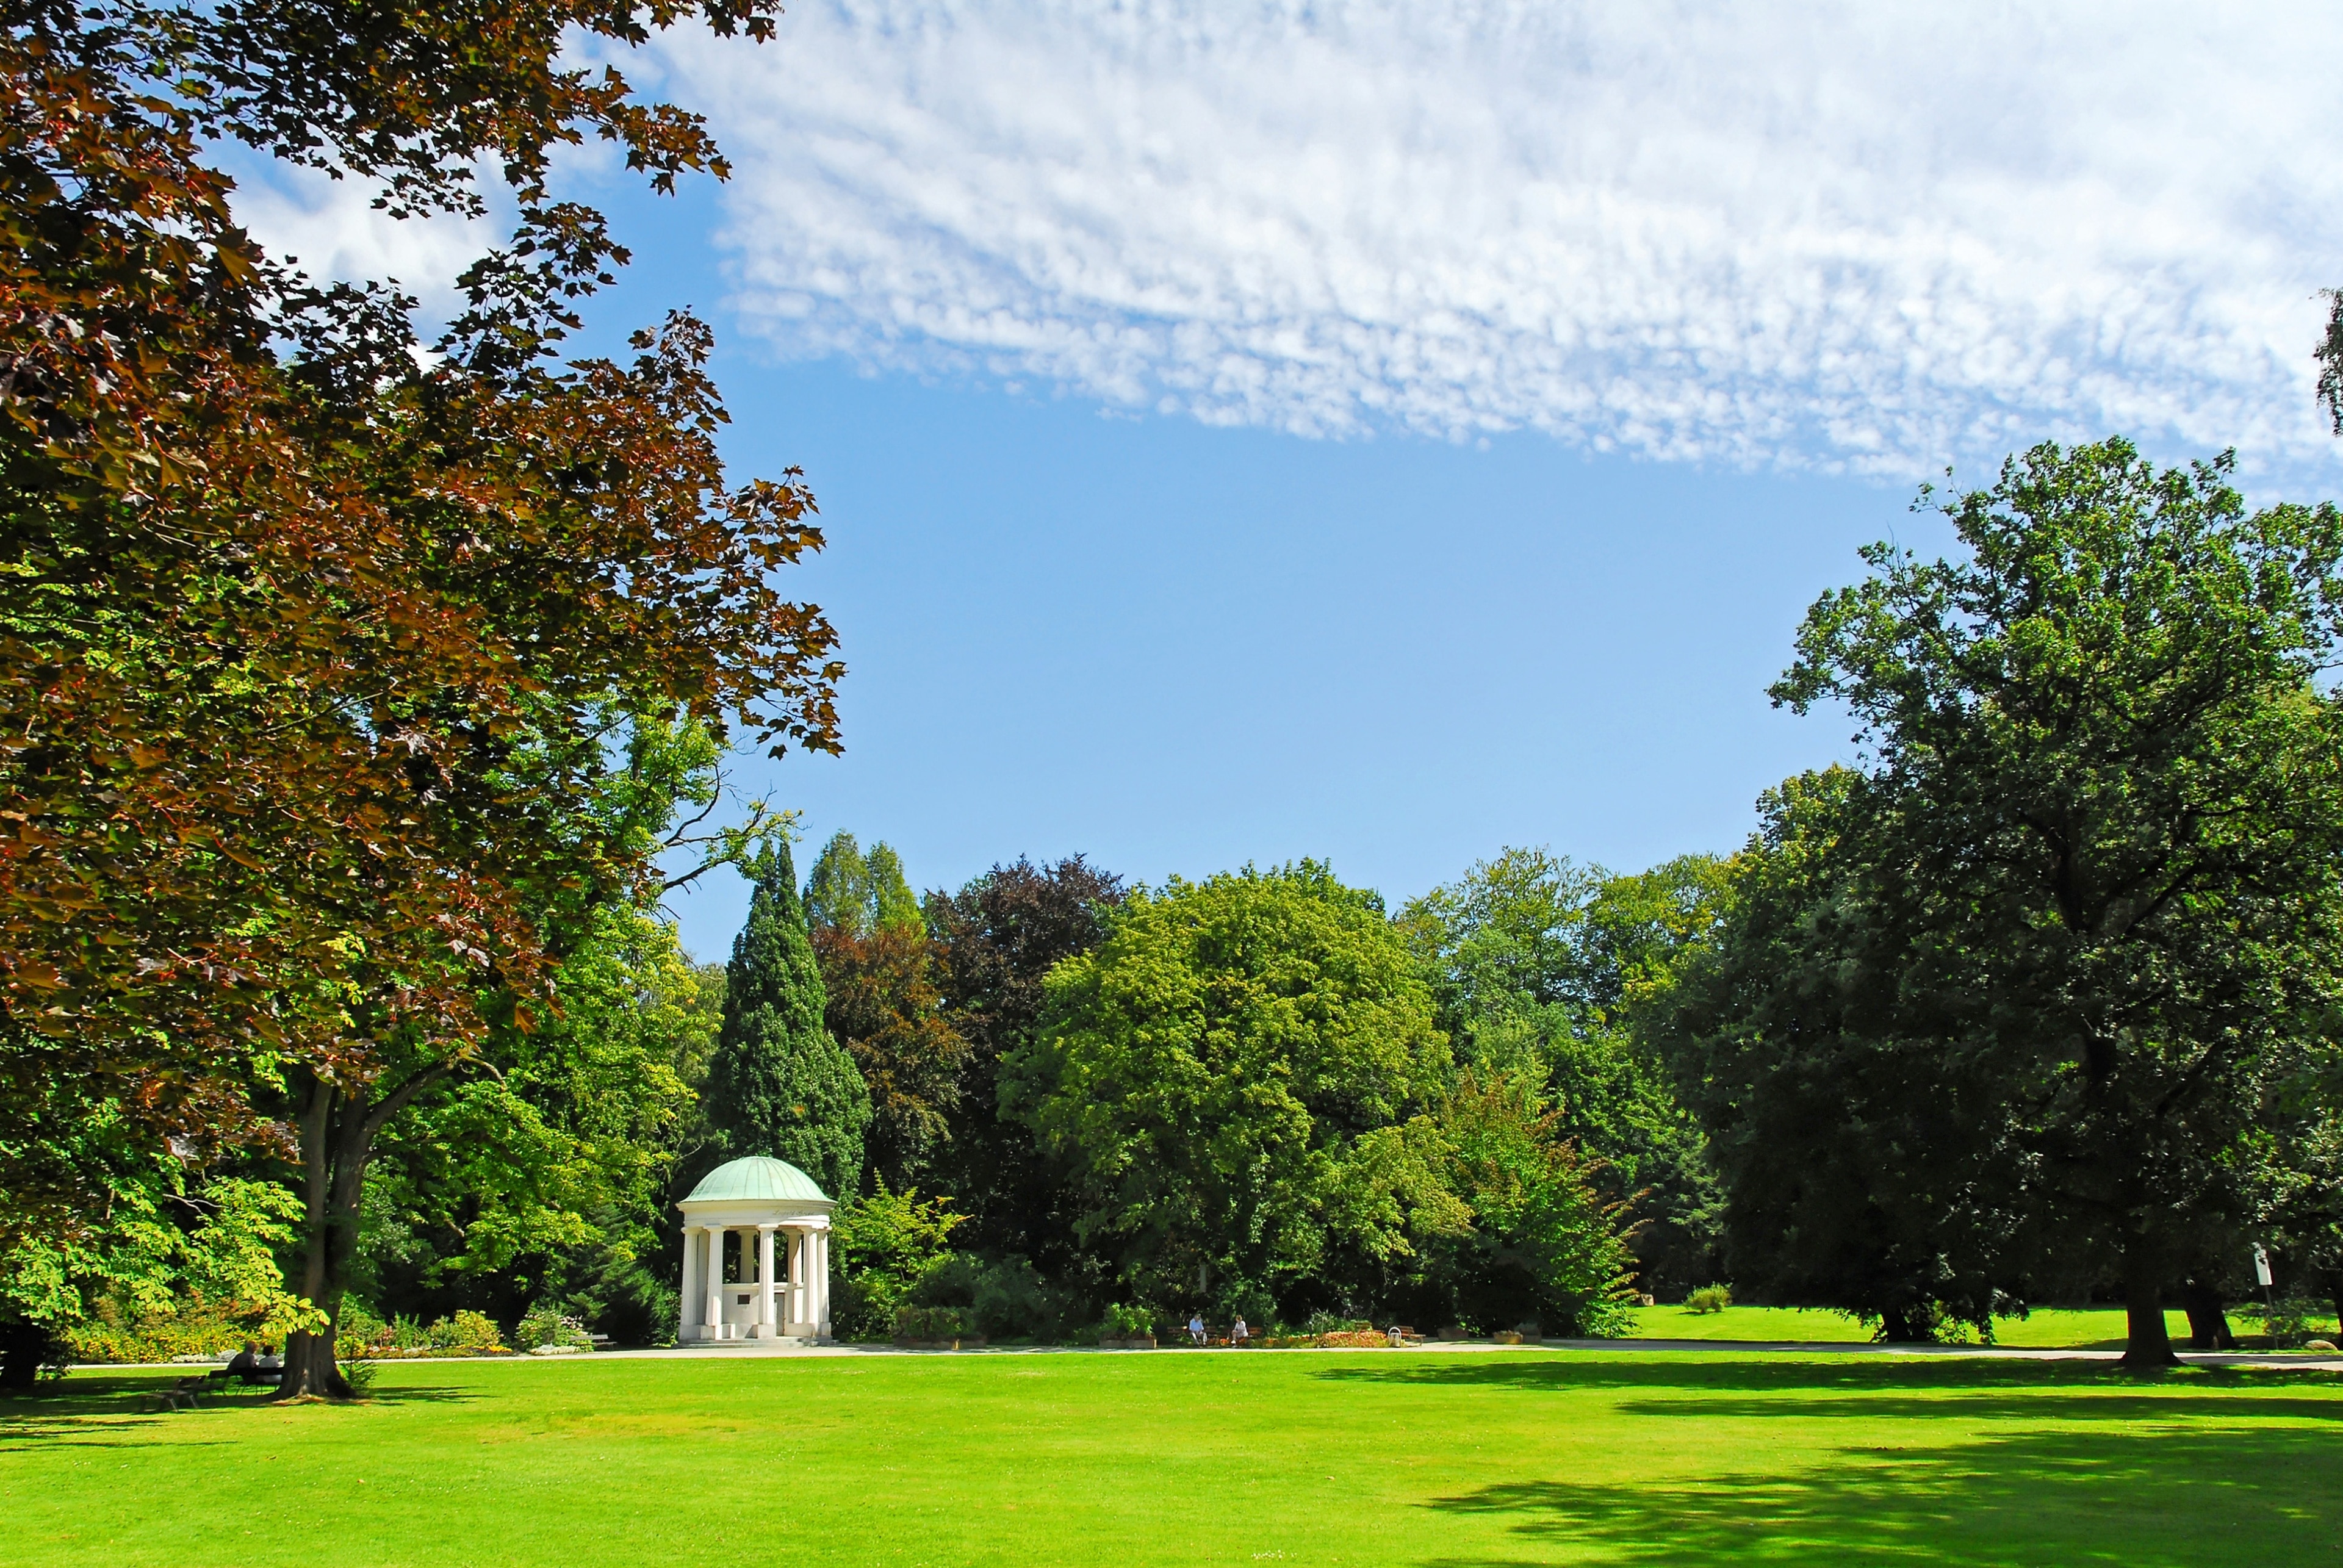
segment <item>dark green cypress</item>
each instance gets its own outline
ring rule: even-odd
[[[825,992],[807,929],[786,843],[766,848],[748,871],[755,888],[747,923],[736,940],[728,970],[723,1019],[707,1083],[709,1121],[723,1140],[728,1156],[768,1155],[786,1161],[809,1173],[832,1198],[846,1199],[859,1191],[865,1128],[872,1116],[868,1091],[850,1056],[824,1028]]]

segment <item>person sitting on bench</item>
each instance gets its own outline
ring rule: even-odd
[[[282,1366],[266,1366],[259,1353],[257,1342],[247,1340],[243,1348],[224,1368],[211,1375],[231,1381],[240,1381],[247,1384],[276,1382]],[[273,1362],[277,1358],[272,1356],[265,1359]]]

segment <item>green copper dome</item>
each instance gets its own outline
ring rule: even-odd
[[[830,1201],[812,1179],[796,1167],[776,1158],[755,1156],[733,1160],[714,1170],[697,1185],[684,1201]]]

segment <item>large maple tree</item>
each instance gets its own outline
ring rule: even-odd
[[[581,33],[626,45],[692,15],[719,33],[770,37],[772,1],[519,0],[416,9],[380,5],[102,3],[11,5],[0,56],[0,1241],[82,1222],[105,1169],[92,1138],[198,1165],[226,1150],[273,1147],[301,1164],[306,1213],[297,1291],[333,1312],[372,1138],[410,1097],[558,1005],[548,979],[582,910],[646,887],[660,841],[616,786],[636,727],[685,721],[769,748],[836,749],[834,635],[818,608],[789,600],[771,578],[823,542],[799,475],[736,484],[723,469],[707,327],[680,314],[634,337],[631,358],[558,358],[578,303],[626,259],[598,214],[550,192],[548,158],[558,145],[602,137],[661,189],[688,171],[727,172],[696,117],[637,97],[618,72],[568,65],[562,41]],[[224,138],[371,184],[392,214],[485,210],[474,168],[499,175],[518,212],[516,237],[463,275],[463,309],[435,344],[418,340],[413,302],[383,286],[317,286],[277,264],[236,225],[215,151]],[[288,1390],[341,1388],[324,1333],[290,1347]]]

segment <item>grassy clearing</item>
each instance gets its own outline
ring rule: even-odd
[[[1734,1305],[1714,1313],[1694,1313],[1677,1305],[1634,1309],[1634,1338],[1711,1341],[1778,1342],[1865,1343],[1870,1340],[1870,1332],[1856,1320],[1830,1311]]]
[[[369,1404],[134,1414],[136,1374],[77,1374],[58,1395],[0,1405],[0,1563],[41,1565],[659,1564],[735,1557],[824,1564],[1615,1563],[1911,1561],[1954,1564],[2123,1563],[2130,1568],[2336,1561],[2343,1542],[2343,1382],[2318,1373],[2197,1371],[2137,1381],[2100,1364],[1914,1361],[1899,1357],[1430,1352],[1071,1354],[393,1365]]]
[[[1678,1305],[1636,1309],[1634,1338],[1718,1341],[1858,1343],[1868,1342],[1870,1331],[1852,1318],[1829,1311],[1740,1306],[1708,1314],[1691,1313]],[[2025,1319],[2005,1319],[1996,1325],[1996,1343],[2017,1348],[2122,1349],[2126,1315],[2118,1309],[2037,1309]],[[2167,1312],[2167,1330],[2177,1343],[2186,1343],[2189,1331],[2185,1313]],[[2259,1327],[2255,1322],[2232,1316],[2232,1329],[2249,1338]],[[2337,1329],[2332,1318],[2316,1322],[2313,1332],[2333,1338]]]

